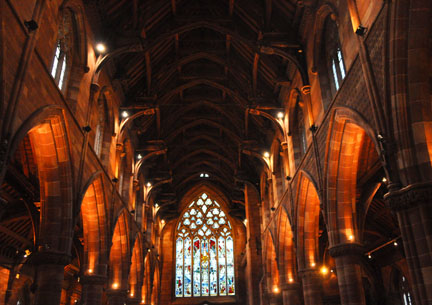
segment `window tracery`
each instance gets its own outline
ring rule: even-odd
[[[217,202],[208,197],[207,193],[203,193],[197,200],[192,202],[187,208],[180,219],[177,229],[175,242],[176,244],[175,293],[176,297],[224,296],[230,296],[235,295],[234,243],[231,225],[225,213]]]
[[[55,53],[51,70],[51,75],[55,81],[59,89],[63,91],[65,86],[66,76],[68,68],[72,58],[71,53],[73,46],[73,29],[74,25],[73,14],[70,10],[64,10],[62,21],[59,27],[58,36]]]

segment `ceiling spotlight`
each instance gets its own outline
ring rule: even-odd
[[[269,152],[264,152],[264,154],[263,154],[265,158],[269,158],[270,156]]]
[[[96,49],[98,53],[105,53],[106,51],[106,46],[102,43],[97,43],[96,45]]]
[[[146,185],[147,187],[151,187],[152,185],[149,181]]]
[[[372,258],[371,254],[368,254],[368,258],[371,259],[372,259]]]
[[[159,207],[158,203],[154,203],[156,204],[154,205],[156,209]]]
[[[204,174],[204,177],[209,178],[209,174]]]
[[[393,245],[396,247],[397,245],[398,247],[398,245],[397,241],[394,241]]]
[[[387,178],[385,177],[383,177],[382,180],[382,182],[385,182],[383,183],[387,182]]]
[[[130,114],[126,111],[123,111],[121,114],[123,118],[127,118],[129,115]]]
[[[140,154],[138,154],[137,157],[138,160],[141,160],[142,159],[142,155]]]
[[[161,221],[162,226],[163,225],[165,224],[165,220],[163,218]]]
[[[201,173],[200,176],[201,178],[204,177],[204,173]]]
[[[283,119],[284,115],[284,113],[283,112],[279,112],[278,111],[277,116],[279,119]]]

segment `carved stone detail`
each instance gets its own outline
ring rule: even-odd
[[[362,255],[365,251],[363,245],[356,243],[347,243],[345,244],[339,244],[329,248],[329,254],[334,258],[342,256],[357,255]]]
[[[419,183],[417,184],[413,184],[396,191],[391,192],[386,194],[384,197],[387,203],[393,211],[399,211],[404,210],[422,205],[431,205],[432,201],[432,183]]]

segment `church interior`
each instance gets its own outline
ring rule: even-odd
[[[0,5],[0,305],[166,305],[170,304],[321,305],[432,305],[432,0],[3,0]]]

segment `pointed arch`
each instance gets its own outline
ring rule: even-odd
[[[336,245],[340,243],[359,241],[356,219],[355,215],[356,211],[356,196],[358,165],[361,149],[367,141],[372,141],[375,145],[375,150],[379,147],[373,134],[372,129],[368,123],[357,112],[345,107],[335,108],[333,113],[328,136],[325,161],[326,187],[327,206],[325,208],[329,219],[327,219],[330,245]]]
[[[293,282],[296,274],[296,268],[295,253],[293,235],[292,227],[287,213],[284,208],[280,208],[279,219],[279,224],[278,228],[279,232],[278,237],[278,253],[280,273],[280,283],[289,283]]]
[[[107,224],[106,209],[107,207],[102,176],[102,172],[96,172],[90,179],[86,185],[84,194],[82,198],[81,207],[81,215],[83,226],[84,248],[84,264],[83,271],[89,274],[100,274],[105,275],[107,264]]]
[[[128,273],[129,269],[130,259],[129,229],[130,229],[128,216],[124,208],[120,213],[117,219],[114,230],[112,238],[112,245],[110,251],[109,259],[110,267],[110,280],[109,284],[110,288],[114,289],[127,289],[128,283]]]
[[[143,275],[144,268],[143,264],[144,262],[142,250],[143,250],[142,239],[141,235],[137,232],[134,245],[132,252],[132,255],[129,276],[129,294],[131,298],[135,298],[139,297],[142,293],[141,292],[141,288],[143,284],[143,279],[144,273]]]
[[[320,200],[317,191],[316,184],[312,178],[308,173],[301,171],[299,182],[297,189],[296,208],[297,206],[297,241],[298,261],[299,269],[302,270],[314,267],[318,259],[318,253],[319,249],[318,245],[319,229]]]
[[[272,230],[268,230],[265,241],[265,258],[264,263],[265,261],[266,278],[266,282],[265,284],[268,292],[277,291],[279,290],[280,280],[278,263],[278,259],[275,244],[275,240],[271,231]]]

